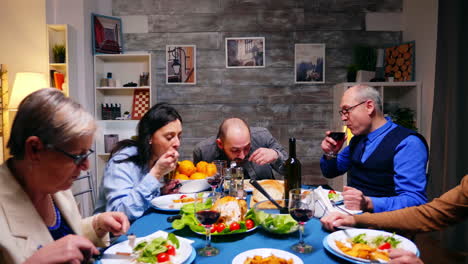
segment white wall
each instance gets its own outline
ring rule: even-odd
[[[422,82],[422,119],[420,131],[425,137],[429,144],[430,143],[433,103],[434,92],[435,70],[436,57],[437,35],[438,0],[405,0],[403,4],[403,41],[416,41],[416,58],[415,62],[416,74],[416,80]]]
[[[70,81],[70,97],[84,106],[90,112],[94,114],[95,109],[94,104],[94,84],[92,44],[91,23],[91,13],[95,13],[107,15],[111,15],[112,9],[112,0],[46,0],[47,24],[69,24],[69,67],[70,71],[69,75]],[[90,207],[88,196],[84,196],[77,199],[83,209],[83,214],[87,216],[91,214],[93,208]],[[73,186],[73,190],[82,190],[88,188],[88,184],[85,179]],[[94,158],[91,158],[90,171],[94,173],[96,171],[95,167]],[[94,186],[98,186],[97,180],[98,176],[93,178]]]
[[[10,90],[13,86],[15,73],[25,71],[40,72],[46,74],[48,73],[48,59],[46,35],[45,0],[1,0],[0,9],[0,63],[7,64]]]

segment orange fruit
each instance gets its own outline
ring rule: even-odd
[[[190,180],[190,179],[187,175],[183,174],[176,174],[175,179],[180,180]]]
[[[205,179],[208,176],[205,174],[200,172],[197,172],[193,173],[190,177],[191,180]]]
[[[208,176],[214,176],[212,175],[216,174],[217,170],[216,165],[213,163],[208,163],[206,167],[206,168],[205,174]]]
[[[188,176],[190,176],[194,173],[196,172],[196,168],[192,161],[188,160],[184,160],[178,163],[178,171],[180,174],[184,174]]]
[[[206,173],[206,168],[208,164],[206,161],[201,161],[196,164],[197,172]]]

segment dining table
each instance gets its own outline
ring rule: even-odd
[[[283,250],[296,255],[305,263],[351,263],[341,258],[340,258],[329,252],[324,248],[323,243],[324,238],[330,233],[323,229],[319,219],[313,218],[306,223],[303,237],[306,243],[310,244],[313,248],[312,253],[303,254],[292,251],[291,246],[299,241],[299,232],[283,235],[274,234],[267,231],[258,226],[255,230],[245,233],[225,235],[211,235],[211,241],[212,245],[220,250],[219,254],[215,256],[205,257],[197,255],[191,264],[230,264],[235,257],[239,254],[246,251],[259,248],[270,248]],[[133,233],[137,237],[143,237],[151,234],[159,230],[171,233],[195,241],[192,245],[196,250],[205,246],[205,236],[193,232],[188,227],[178,230],[172,228],[172,224],[167,221],[167,218],[178,213],[150,208],[144,215],[133,222],[128,230],[127,234]],[[114,244],[127,240],[125,235],[115,240]]]

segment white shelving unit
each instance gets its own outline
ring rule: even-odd
[[[69,96],[69,92],[71,84],[70,83],[69,72],[70,74],[69,65],[69,57],[68,24],[47,24],[47,43],[49,58],[48,57],[49,78],[49,82],[52,87],[52,82],[53,76],[51,76],[50,71],[54,70],[63,74],[64,74],[64,82],[62,86],[62,89],[65,95]],[[65,45],[65,62],[60,63],[55,60],[53,52],[54,45]]]
[[[421,127],[421,82],[361,82],[363,83],[350,82],[335,84],[334,89],[333,120],[332,129],[339,131],[343,131],[344,126],[338,111],[340,108],[341,99],[345,91],[349,88],[358,84],[368,85],[378,89],[382,98],[383,108],[384,114],[389,110],[385,107],[392,106],[402,108],[408,108],[414,111],[415,115],[415,124],[417,128]],[[347,183],[347,174],[345,174],[341,177],[337,177],[329,180],[329,184],[336,190],[342,190],[343,185]]]
[[[105,147],[104,135],[114,134],[118,135],[118,140],[128,139],[137,134],[136,129],[139,120],[103,120],[102,112],[101,108],[102,104],[120,104],[122,116],[126,112],[132,113],[133,96],[136,89],[145,89],[149,91],[150,99],[150,106],[152,101],[151,86],[151,54],[147,53],[130,53],[128,54],[98,54],[94,55],[94,72],[95,94],[95,111],[99,128],[96,137],[96,168],[97,182],[100,184],[104,169],[110,154],[105,152]],[[145,72],[149,73],[148,86],[124,87],[123,85],[131,82],[139,84],[139,76]],[[112,77],[118,86],[111,87],[107,86],[101,86],[101,80],[107,77],[108,72],[112,72]]]

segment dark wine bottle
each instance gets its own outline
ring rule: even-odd
[[[301,165],[300,161],[296,158],[296,138],[289,138],[289,158],[285,162],[285,174],[284,181],[285,195],[285,199],[289,199],[289,191],[293,189],[301,187]]]

